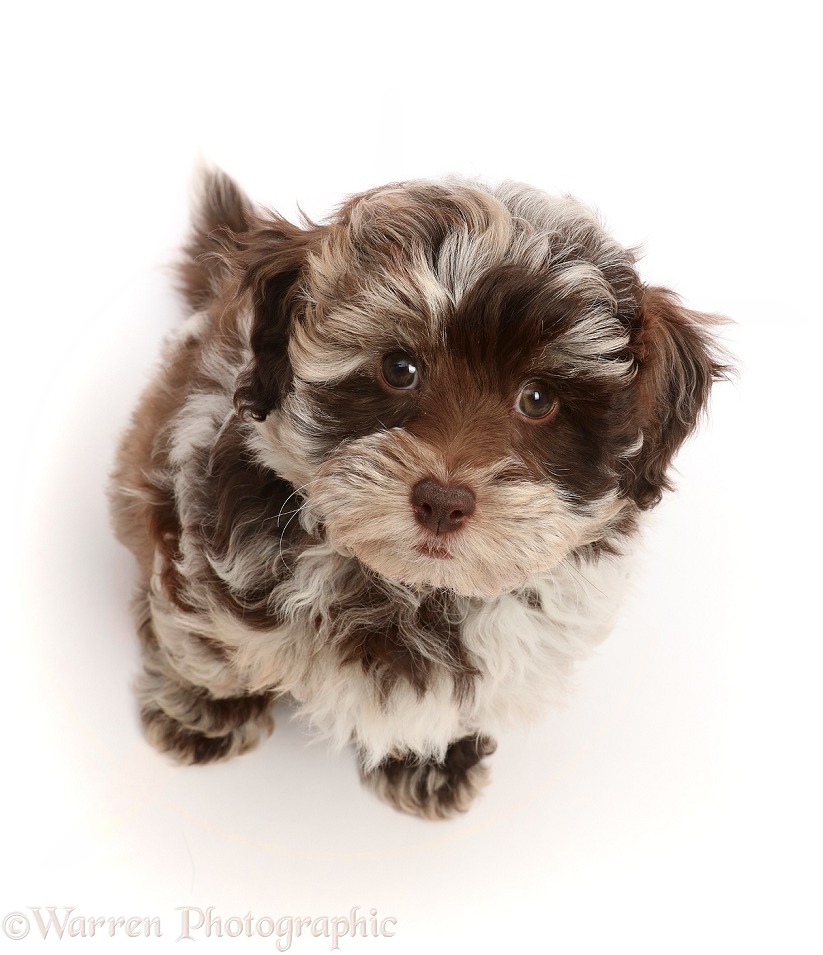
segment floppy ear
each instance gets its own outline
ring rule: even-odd
[[[302,229],[275,215],[264,218],[256,219],[253,228],[237,238],[239,249],[232,257],[239,276],[241,292],[250,293],[253,311],[250,339],[252,359],[238,378],[234,399],[235,407],[239,415],[261,421],[280,404],[291,386],[292,372],[288,354],[288,345],[292,324],[297,318],[302,305],[302,282],[304,269],[309,251],[317,245],[322,228]]]
[[[714,330],[723,320],[715,316],[699,313],[685,308],[674,293],[660,287],[645,287],[641,307],[641,327],[636,343],[639,424],[643,437],[642,447],[632,461],[634,467],[631,494],[641,508],[649,508],[658,503],[664,490],[672,489],[666,473],[677,450],[695,428],[707,404],[713,382],[729,377],[731,368],[721,360],[721,353],[714,340]]]

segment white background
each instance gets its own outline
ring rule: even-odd
[[[120,942],[131,950],[181,950],[178,906],[216,907],[216,916],[336,916],[356,905],[396,920],[396,937],[342,941],[342,950],[396,955],[419,952],[698,953],[823,951],[821,851],[820,413],[820,57],[808,3],[628,3],[503,4],[27,3],[5,12],[2,43],[2,310],[3,394],[2,835],[0,917],[19,910],[33,921],[29,937],[13,944],[0,934],[0,951],[38,952],[43,944],[29,907],[74,906],[81,916],[157,916],[163,938]],[[400,816],[360,787],[351,753],[330,754],[279,711],[276,734],[254,754],[210,768],[176,769],[143,743],[130,688],[140,662],[127,606],[134,567],[108,531],[103,490],[115,442],[166,333],[182,315],[168,269],[186,229],[188,179],[198,155],[224,166],[256,198],[294,216],[297,204],[318,217],[349,193],[390,180],[452,173],[518,179],[594,203],[621,242],[644,245],[643,276],[678,290],[692,307],[724,313],[737,322],[727,335],[742,368],[739,383],[717,387],[709,422],[679,457],[680,487],[654,514],[633,593],[611,638],[580,673],[568,708],[501,739],[490,788],[469,815],[440,825]],[[296,939],[292,952],[328,952],[328,939]],[[274,950],[274,939],[238,939],[238,951]],[[109,950],[112,942],[79,938],[76,951]],[[194,950],[232,943],[200,932]]]

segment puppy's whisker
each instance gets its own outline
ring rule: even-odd
[[[578,615],[580,612],[580,587],[576,579],[572,575],[571,580],[574,586],[575,604],[575,611]],[[552,582],[558,584],[558,579],[553,570],[548,572],[548,575]]]
[[[283,544],[286,532],[289,525],[300,512],[303,508],[303,504],[293,512],[283,528],[279,537],[278,560],[291,576],[293,576],[293,568],[290,568],[283,553]]]
[[[277,516],[278,525],[286,505],[293,497],[298,496],[306,489],[315,484],[320,483],[319,479],[314,479],[316,480],[309,481],[294,489],[283,502]],[[305,502],[302,502],[298,508],[298,512],[304,506]]]
[[[575,568],[571,562],[565,559],[561,559],[561,563],[569,569],[572,574],[578,576],[590,586],[604,597],[608,599],[608,595],[606,594],[590,580],[577,568]]]

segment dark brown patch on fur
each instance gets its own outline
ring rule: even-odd
[[[288,571],[288,560],[312,540],[301,525],[298,516],[303,500],[290,483],[257,462],[247,443],[248,425],[236,417],[226,424],[203,466],[206,473],[203,496],[204,506],[203,518],[197,529],[207,554],[219,561],[252,549],[265,556],[253,585],[243,590],[234,590],[212,571],[210,582],[225,609],[252,627],[265,630],[275,626],[281,619],[271,605],[272,590]]]
[[[252,228],[237,239],[239,248],[232,258],[233,266],[240,275],[241,291],[250,294],[254,312],[251,340],[253,359],[240,377],[235,395],[235,406],[241,415],[262,421],[279,404],[291,386],[292,371],[288,356],[288,341],[292,322],[299,319],[303,293],[302,274],[308,252],[317,246],[325,230],[319,226],[304,230],[275,215],[254,219]]]
[[[474,679],[480,674],[460,638],[460,609],[455,598],[446,591],[436,591],[415,602],[399,602],[393,593],[381,586],[379,580],[367,575],[359,566],[353,565],[344,595],[330,607],[331,636],[344,664],[358,663],[364,672],[373,675],[384,702],[400,680],[407,682],[421,698],[426,694],[436,670],[445,671],[452,680],[455,700],[464,700],[472,693]]]
[[[322,452],[330,452],[340,445],[342,441],[360,438],[379,430],[407,426],[419,412],[419,397],[416,393],[399,391],[392,394],[379,384],[375,373],[364,371],[330,385],[317,385],[312,387],[310,401],[317,410],[317,423],[310,435],[315,446]]]
[[[483,758],[494,753],[496,749],[496,744],[491,738],[484,736],[473,736],[460,739],[450,745],[447,751],[446,757],[442,767],[452,776],[458,778],[466,773]]]

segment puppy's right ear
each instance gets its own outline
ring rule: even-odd
[[[319,226],[303,229],[272,213],[265,217],[256,218],[251,229],[238,238],[238,251],[232,256],[240,281],[241,292],[250,294],[253,311],[250,339],[252,358],[238,378],[234,399],[235,408],[239,415],[261,421],[281,403],[291,386],[292,370],[288,354],[288,343],[293,322],[297,319],[303,303],[303,275],[309,251],[317,247],[323,230]]]

